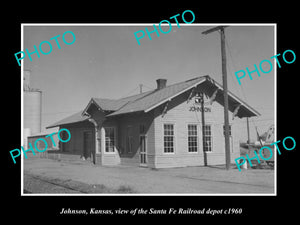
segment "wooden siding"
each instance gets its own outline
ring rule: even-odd
[[[170,167],[199,166],[204,165],[201,114],[200,110],[201,105],[195,103],[195,99],[194,97],[188,102],[187,102],[190,92],[186,92],[169,101],[167,113],[162,118],[162,114],[165,105],[160,106],[154,110],[155,117],[154,121],[155,137],[155,167],[159,168]],[[207,161],[209,165],[225,164],[225,141],[223,133],[224,110],[222,105],[221,105],[214,101],[212,105],[208,104],[208,99],[206,99],[204,107],[210,108],[212,112],[205,112],[205,125],[211,125],[212,139],[212,152],[207,152]],[[163,124],[168,123],[174,124],[175,139],[174,144],[175,146],[174,153],[164,153],[163,130]],[[232,113],[229,113],[232,132],[232,136],[230,144],[231,146],[231,159],[232,161],[240,155],[239,146],[239,140],[238,133],[235,126],[236,121],[240,121],[237,117],[232,121]],[[198,152],[188,152],[188,124],[197,124],[198,138]]]
[[[145,131],[145,135],[147,136],[146,143],[147,152],[148,160],[149,167],[153,167],[154,163],[153,160],[154,150],[154,134],[153,117],[153,113],[135,113],[133,114],[128,114],[118,117],[117,122],[118,120],[118,150],[120,157],[121,163],[124,164],[136,165],[140,165],[140,125],[144,125]],[[131,152],[128,151],[128,147],[127,138],[128,126],[131,130],[132,139],[131,143],[132,145]]]
[[[66,128],[71,132],[71,137],[70,141],[64,143],[60,142],[60,149],[64,152],[72,153],[81,156],[83,155],[83,146],[84,148],[83,134],[86,130],[92,132],[92,143],[93,141],[92,147],[94,150],[95,146],[95,130],[93,124],[87,121],[83,121],[85,122],[81,122],[73,124],[62,126],[59,129]]]
[[[99,135],[101,127],[114,127],[116,134],[116,144],[114,153],[106,153],[104,149],[101,149],[101,154],[96,155],[97,163],[104,165],[117,165],[119,164],[140,166],[140,125],[144,124],[145,128],[147,155],[147,166],[153,168],[183,167],[188,166],[199,166],[204,165],[204,159],[202,133],[202,128],[200,104],[195,103],[195,96],[187,103],[190,91],[181,94],[170,101],[168,105],[166,114],[162,117],[162,113],[166,104],[164,104],[147,113],[140,112],[138,113],[125,114],[121,116],[111,117],[105,119],[103,113],[99,112],[94,108],[89,111],[97,121],[99,126]],[[212,152],[207,153],[207,161],[208,165],[225,164],[225,143],[223,132],[224,111],[223,106],[214,101],[211,106],[206,98],[205,103],[207,110],[205,113],[205,125],[211,125],[212,139]],[[91,122],[85,121],[79,123],[67,125],[62,127],[70,130],[72,136],[70,141],[63,144],[66,151],[76,154],[82,155],[83,151],[83,132],[88,130],[92,131],[93,137],[93,145],[95,145],[95,127]],[[239,137],[240,129],[236,126],[243,121],[238,118],[232,119],[232,113],[229,113],[232,134],[230,142],[231,152],[231,162],[233,163],[235,158],[240,156],[239,143]],[[175,148],[173,153],[164,153],[163,130],[164,123],[170,123],[174,124]],[[198,152],[188,152],[188,124],[193,124],[197,125],[198,142]],[[127,152],[127,134],[129,125],[131,127],[132,137],[132,152]]]
[[[35,150],[35,145],[34,145],[36,140],[40,139],[44,139],[47,143],[47,149],[45,151],[47,150],[58,149],[59,143],[57,135],[57,133],[51,136],[54,140],[54,145],[53,143],[50,136],[49,137],[45,137],[51,134],[40,135],[38,136],[29,136],[28,139],[28,143],[30,143]],[[45,149],[45,142],[40,140],[36,143],[37,148],[41,150]],[[29,145],[27,145],[26,148],[24,147],[25,149],[29,149]]]

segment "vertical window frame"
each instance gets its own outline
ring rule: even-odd
[[[199,151],[199,135],[198,124],[190,123],[188,124],[187,125],[187,147],[188,153],[195,154],[197,154]],[[196,141],[190,141],[190,138],[196,138]],[[195,129],[193,130],[188,129],[191,127],[192,127],[193,125]],[[190,146],[190,143],[196,143],[196,145],[194,145]],[[191,149],[194,149],[192,148],[196,148],[196,151],[191,151]],[[194,134],[192,133],[195,132]]]
[[[204,139],[203,142],[203,151],[207,153],[212,153],[213,151],[213,141],[212,126],[211,124],[206,124],[202,127],[204,127],[203,130],[204,134],[202,135]],[[206,141],[205,140],[206,138],[210,138],[210,143],[209,141],[210,145],[207,147],[211,149],[208,152],[207,148],[206,150],[207,146],[205,146]],[[209,127],[210,129],[208,132],[205,127]]]
[[[116,134],[116,127],[104,127],[105,131],[105,146],[104,153],[107,154],[115,154],[116,152],[115,148],[116,148],[117,143],[115,142],[117,141]],[[107,145],[108,142],[107,141],[108,136],[107,138],[107,130],[109,129],[113,129],[113,145],[108,147],[114,147],[112,149],[114,150],[112,151],[107,151],[108,148]],[[110,141],[109,143],[111,143],[110,138],[109,141]],[[112,144],[108,144],[110,145]]]
[[[163,147],[163,154],[175,154],[176,149],[175,145],[176,147],[176,138],[175,127],[175,123],[169,122],[165,122],[167,123],[163,123],[162,130],[163,139],[162,137]],[[173,128],[173,134],[171,135],[167,134],[167,136],[165,130],[165,125],[171,125]],[[170,137],[168,138],[172,137],[174,139],[172,140],[173,144],[171,146],[171,142],[170,141],[166,142],[165,141],[165,137]],[[165,151],[166,149],[166,147],[165,143],[170,143],[167,146],[167,148],[170,148],[172,146],[172,151]],[[169,131],[168,131],[166,132],[171,132]]]

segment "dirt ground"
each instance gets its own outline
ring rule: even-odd
[[[95,165],[85,161],[69,162],[34,157],[24,160],[24,188],[26,192],[37,193],[64,193],[68,194],[77,193],[121,193],[154,194],[258,194],[274,194],[274,170],[268,169],[250,169],[239,172],[237,169],[225,170],[223,166],[194,167],[163,169],[153,169],[140,167],[122,166],[116,166],[112,167]],[[49,187],[56,184],[63,184],[69,187],[78,187],[80,191],[69,190],[62,188],[53,188]],[[39,184],[39,181],[33,178],[41,179],[45,181],[50,185],[47,189],[46,185],[43,189],[38,189],[46,184]],[[89,187],[102,187],[95,192]],[[125,188],[124,192],[120,190]]]

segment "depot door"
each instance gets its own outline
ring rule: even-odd
[[[147,166],[147,158],[146,143],[146,137],[145,135],[141,135],[140,138],[140,165],[143,166]]]
[[[83,148],[83,155],[85,159],[91,158],[92,149],[93,141],[92,136],[92,132],[90,131],[84,131],[83,134],[83,143],[84,141]]]

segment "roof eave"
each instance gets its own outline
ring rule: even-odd
[[[145,114],[146,113],[152,110],[162,104],[185,92],[190,89],[197,86],[206,81],[209,81],[223,91],[224,91],[222,86],[214,80],[211,78],[207,76],[204,77],[206,78],[202,80],[193,85],[192,85],[185,89],[168,98],[167,98],[152,106],[144,110]],[[236,101],[243,107],[251,113],[252,113],[252,115],[246,116],[241,117],[241,118],[246,117],[260,116],[261,114],[255,110],[247,104],[237,97],[232,93],[229,90],[228,92],[228,96],[229,96]]]
[[[206,81],[206,79],[204,79],[196,83],[181,91],[170,97],[165,99],[154,105],[144,110],[145,114],[146,113],[152,110],[162,104],[166,102],[171,100],[177,96],[183,93],[192,88],[197,86],[202,83]]]
[[[71,122],[65,123],[58,123],[54,125],[47,126],[46,129],[57,127],[60,127],[61,126],[73,124],[83,122],[88,120],[90,118],[85,118],[85,119],[78,121]]]
[[[228,90],[228,95],[235,100],[241,104],[241,106],[242,106],[254,114],[253,116],[260,116],[261,114],[247,104],[237,97],[232,93],[229,91]],[[217,87],[223,91],[224,91],[222,86],[218,83],[215,81],[212,83],[217,86]],[[251,116],[245,116],[248,117],[253,117]]]
[[[126,112],[122,113],[114,114],[114,112],[110,114],[106,115],[106,117],[107,117],[122,116],[128,114],[137,113],[146,112],[143,110],[135,110],[137,111]]]
[[[88,115],[89,117],[90,115],[87,111],[90,107],[92,104],[97,105],[95,106],[99,109],[98,110],[104,111],[102,109],[97,103],[94,99],[95,98],[91,98],[88,104],[83,111],[81,115],[84,116]]]

